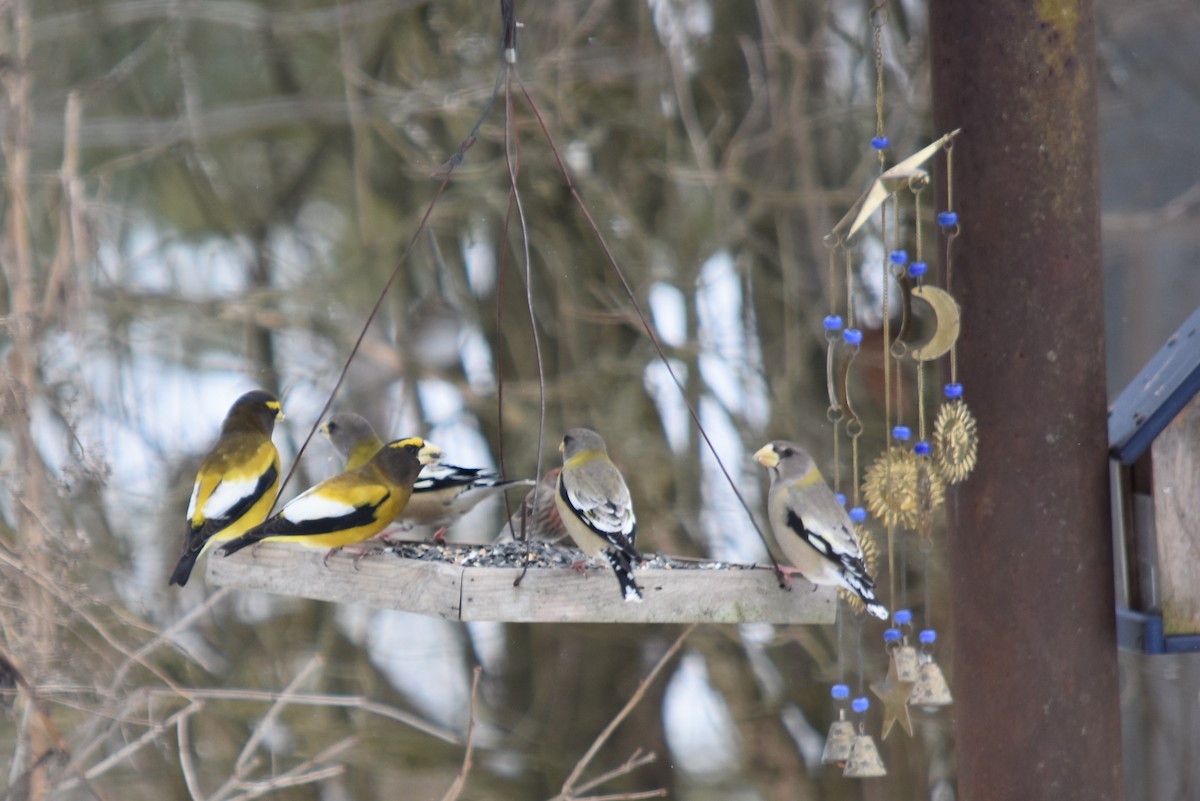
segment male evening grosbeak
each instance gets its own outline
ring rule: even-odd
[[[399,522],[440,527],[434,539],[439,539],[448,527],[484,500],[511,488],[534,485],[532,479],[501,480],[497,473],[481,468],[469,468],[434,463],[423,467],[415,483],[407,506],[400,515]],[[367,420],[355,413],[341,412],[331,417],[319,430],[326,435],[337,452],[346,459],[346,468],[351,469],[364,463],[382,447],[382,442]]]
[[[365,464],[325,480],[288,502],[279,513],[222,547],[222,554],[228,555],[265,539],[296,542],[330,549],[326,559],[341,548],[365,541],[381,531],[405,509],[421,466],[441,458],[442,450],[420,438],[413,437],[389,442]]]
[[[279,401],[267,391],[255,390],[242,395],[233,405],[224,420],[219,438],[200,466],[188,506],[183,552],[168,584],[185,586],[197,559],[212,543],[233,539],[264,520],[276,499],[280,478],[280,461],[278,452],[271,439],[275,422],[284,418]]]

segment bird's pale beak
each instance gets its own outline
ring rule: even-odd
[[[437,446],[427,441],[424,446],[418,451],[418,458],[421,464],[426,465],[435,463],[441,460],[444,456],[444,452]]]
[[[268,408],[272,408],[276,411],[275,420],[277,421],[281,421],[285,419],[281,404],[277,402],[271,402],[267,404]]]
[[[775,450],[772,445],[769,444],[764,446],[753,455],[753,459],[765,468],[772,468],[778,465],[779,461],[779,455]]]
[[[325,436],[330,437],[330,433],[328,421],[319,427],[319,432]]]

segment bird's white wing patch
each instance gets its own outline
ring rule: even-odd
[[[566,488],[568,501],[577,510],[587,523],[600,532],[605,534],[620,533],[627,537],[634,530],[635,518],[631,505],[624,499],[599,498],[584,492],[577,492],[568,484]]]
[[[260,482],[258,476],[241,479],[223,479],[217,486],[204,504],[202,511],[204,517],[210,520],[222,518],[239,503],[252,496]],[[194,509],[190,504],[188,515],[190,520],[194,513]],[[195,503],[199,482],[193,493],[193,504]]]
[[[834,554],[842,554],[861,559],[863,554],[853,524],[845,510],[830,491],[827,497],[823,494],[808,494],[800,503],[793,492],[788,495],[788,508],[800,518],[807,529],[825,541]]]
[[[201,481],[197,480],[194,485],[186,514],[186,520],[191,521],[194,519],[197,504],[201,488]]]
[[[316,493],[310,490],[294,499],[286,505],[282,512],[284,518],[294,523],[298,523],[321,519],[335,519],[353,514],[357,508],[351,505]]]

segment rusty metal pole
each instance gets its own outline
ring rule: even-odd
[[[954,149],[954,200],[963,230],[954,255],[953,291],[963,307],[964,331],[958,352],[965,397],[978,417],[982,439],[979,467],[959,491],[957,519],[949,547],[959,798],[997,801],[1123,798],[1111,545],[1106,459],[1106,396],[1100,232],[1094,15],[1091,0],[932,0],[930,11],[934,115],[937,131],[964,130]]]

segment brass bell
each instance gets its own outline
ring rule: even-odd
[[[896,668],[897,680],[901,682],[914,682],[918,681],[919,662],[917,649],[913,646],[905,644],[894,650],[893,658]]]
[[[844,766],[850,755],[851,749],[855,736],[855,732],[853,724],[845,719],[845,710],[840,710],[839,719],[831,724],[822,755],[822,763]]]
[[[887,771],[872,737],[865,734],[859,734],[854,739],[843,775],[848,778],[862,778],[881,777],[886,775]]]
[[[952,704],[952,697],[950,689],[940,668],[931,656],[927,656],[920,666],[917,678],[908,700],[909,705],[925,708],[930,711],[937,707]]]

